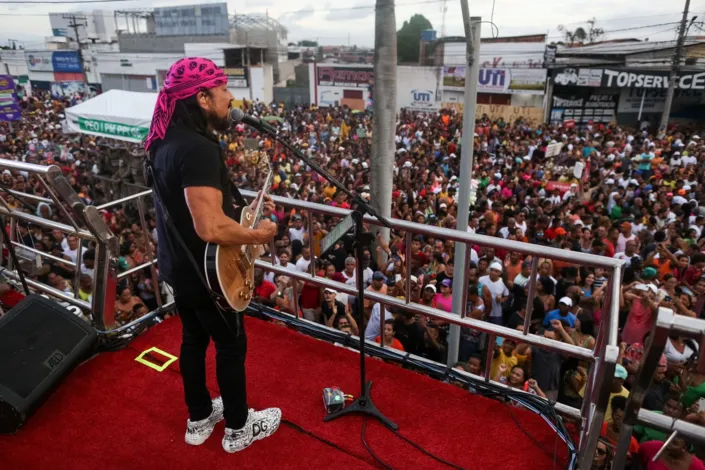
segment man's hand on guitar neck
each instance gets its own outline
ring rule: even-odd
[[[270,195],[265,193],[263,197],[263,201],[264,203],[263,207],[263,211],[267,209],[271,212],[274,212],[276,207]],[[257,195],[253,200],[250,205],[250,207],[253,211],[256,210],[257,205],[257,201],[258,201],[261,195],[262,191],[260,190]]]

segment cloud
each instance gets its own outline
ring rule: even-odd
[[[296,23],[301,20],[308,17],[313,16],[316,11],[312,5],[307,5],[306,7],[294,12],[287,12],[281,15],[278,20],[281,23],[287,22]]]
[[[375,11],[374,5],[370,5],[369,3],[364,3],[362,4],[356,4],[355,6],[347,8],[341,8],[333,9],[326,14],[325,20],[332,21],[355,20],[365,18],[369,16],[373,16]]]

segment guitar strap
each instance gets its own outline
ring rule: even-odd
[[[230,325],[224,317],[220,302],[226,302],[226,299],[221,295],[215,292],[210,288],[202,270],[176,228],[172,218],[166,206],[162,201],[158,181],[154,174],[154,169],[150,157],[144,159],[144,172],[145,182],[147,186],[152,188],[155,202],[160,206],[167,228],[177,242],[189,261],[203,286],[215,305],[229,329]],[[240,320],[239,315],[236,311],[235,318],[236,332],[231,331],[236,339],[239,335],[240,329]],[[234,199],[238,199],[246,204],[241,194],[237,190],[237,193],[233,192]],[[172,256],[177,257],[177,255],[172,248]]]

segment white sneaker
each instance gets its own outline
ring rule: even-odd
[[[185,441],[187,444],[197,446],[203,444],[211,434],[216,424],[224,419],[223,411],[224,409],[222,399],[221,397],[217,397],[212,402],[212,413],[208,418],[195,422],[188,420],[187,423],[187,429],[185,437]]]
[[[225,427],[225,435],[222,441],[222,445],[224,450],[229,453],[233,453],[241,451],[251,445],[254,441],[263,439],[270,436],[275,433],[279,426],[281,421],[281,410],[278,408],[270,408],[260,411],[256,411],[250,408],[247,420],[243,428],[235,430]]]

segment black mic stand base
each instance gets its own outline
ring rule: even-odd
[[[377,419],[388,428],[394,431],[398,430],[398,425],[393,422],[381,413],[376,407],[373,402],[370,394],[370,390],[373,382],[369,381],[365,385],[364,390],[364,394],[356,399],[342,410],[329,414],[324,419],[324,423],[346,415],[354,413],[365,415]]]

